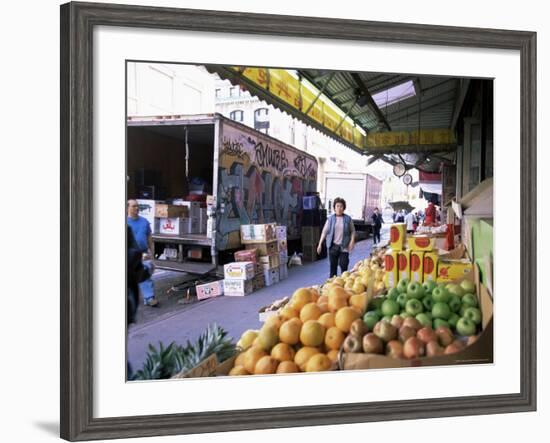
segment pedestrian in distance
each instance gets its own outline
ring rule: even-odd
[[[317,249],[317,254],[321,253],[323,241],[326,241],[326,245],[329,257],[330,269],[330,277],[336,276],[338,271],[338,266],[340,266],[341,272],[347,271],[349,264],[349,255],[353,250],[355,243],[355,228],[351,217],[344,213],[346,207],[346,203],[344,199],[338,197],[334,201],[333,207],[335,212],[329,216],[323,228]]]
[[[383,222],[383,218],[376,206],[373,213],[371,216],[373,229],[373,246],[376,246],[381,241],[380,237],[380,233]]]
[[[130,199],[127,204],[127,223],[131,230],[139,249],[143,256],[143,265],[152,269],[153,250],[154,251],[151,228],[148,220],[138,215],[139,211],[139,207],[136,200]],[[142,294],[144,304],[153,307],[158,307],[159,303],[154,294],[154,284],[151,277],[139,283],[139,288]]]
[[[410,211],[405,217],[404,222],[405,220],[407,234],[413,234],[415,230],[416,217],[412,211]]]

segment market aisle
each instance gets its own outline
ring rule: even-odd
[[[204,332],[208,324],[216,323],[228,332],[230,336],[237,340],[246,329],[259,329],[262,324],[258,319],[258,309],[279,298],[292,295],[295,289],[302,286],[309,286],[322,283],[328,276],[329,271],[328,258],[315,262],[289,268],[288,278],[278,284],[258,290],[249,296],[241,297],[222,297],[206,300],[196,303],[184,310],[160,317],[158,320],[141,325],[130,326],[128,338],[128,358],[134,370],[140,369],[146,356],[148,343],[154,344],[157,348],[160,340],[166,345],[173,341],[179,344],[184,344],[189,340],[194,342],[200,334]],[[359,260],[369,256],[372,246],[372,239],[358,242],[350,258],[350,267]],[[382,243],[384,243],[389,229],[385,228],[382,233]]]

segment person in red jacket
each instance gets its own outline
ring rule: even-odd
[[[435,206],[433,202],[430,202],[427,207],[425,212],[425,216],[424,225],[429,226],[431,226],[435,224],[436,218],[436,210]]]

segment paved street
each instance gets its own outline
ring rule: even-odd
[[[329,270],[328,259],[289,268],[289,274],[287,279],[275,285],[262,289],[244,297],[220,297],[201,301],[186,305],[177,302],[175,295],[170,301],[161,299],[161,303],[166,311],[159,314],[156,318],[144,318],[135,325],[130,326],[128,338],[128,358],[135,371],[141,367],[146,355],[148,343],[151,343],[158,347],[159,340],[168,345],[172,341],[183,345],[189,340],[194,342],[197,338],[206,328],[208,324],[216,323],[226,330],[236,341],[246,329],[259,329],[262,324],[258,318],[258,309],[269,304],[273,301],[292,294],[296,288],[323,283],[328,276]],[[355,248],[350,257],[350,268],[359,260],[369,256],[372,246],[372,238],[357,243]],[[161,274],[157,284],[162,284],[163,277],[167,281],[168,274]],[[145,317],[147,317],[147,310],[156,309],[140,306],[140,310],[145,311]],[[384,244],[384,232],[381,240]]]

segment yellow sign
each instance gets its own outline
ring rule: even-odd
[[[256,85],[264,89],[295,109],[303,113],[342,139],[361,149],[365,149],[366,136],[348,120],[342,121],[343,116],[318,97],[319,93],[311,89],[287,71],[283,69],[240,67],[231,68]]]
[[[420,130],[420,139],[418,139],[418,131],[406,132],[383,132],[369,133],[367,137],[367,148],[377,148],[397,146],[420,145],[432,145],[451,144],[456,142],[453,132],[449,129],[433,129],[429,130]]]

